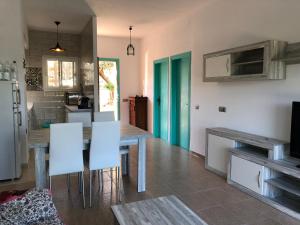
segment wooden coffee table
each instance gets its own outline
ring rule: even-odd
[[[204,221],[175,196],[171,194],[171,196],[162,197],[135,202],[119,205],[112,206],[113,212],[117,220],[120,225],[144,225],[142,224],[151,225],[208,225]]]

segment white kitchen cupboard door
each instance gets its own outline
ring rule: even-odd
[[[225,55],[223,55],[214,57],[210,57],[205,59],[205,76],[206,78],[221,77],[226,77],[231,75],[231,55],[229,54]]]
[[[231,149],[235,147],[235,141],[230,139],[225,138],[210,134],[208,134],[207,163],[208,167],[225,175],[227,174],[227,167],[229,160],[229,149]]]
[[[231,160],[231,180],[255,192],[261,194],[263,194],[263,187],[264,167],[255,163],[246,160],[232,155]]]

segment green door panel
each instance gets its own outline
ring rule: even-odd
[[[170,59],[166,58],[164,59],[158,60],[154,62],[154,115],[154,119],[153,123],[154,127],[154,136],[163,139],[167,141],[168,139],[168,88],[169,66],[169,60]]]
[[[160,79],[160,137],[165,140],[168,140],[168,62],[167,64],[166,62],[161,64]]]
[[[190,87],[191,65],[191,53],[186,53],[171,57],[171,137],[171,143],[179,146],[183,148],[188,150],[190,146]]]
[[[189,149],[189,97],[189,62],[187,58],[184,58],[180,60],[180,81],[178,85],[180,85],[180,94],[181,92],[180,101],[180,116],[179,121],[180,119],[179,132],[179,145],[185,149]]]

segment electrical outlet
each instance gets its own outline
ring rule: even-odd
[[[225,113],[226,111],[226,107],[223,106],[219,106],[218,110],[219,108],[219,112],[221,112]]]

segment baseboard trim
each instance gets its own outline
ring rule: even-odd
[[[190,151],[192,155],[197,156],[195,157],[203,158],[201,159],[205,160],[205,156],[193,151]]]

